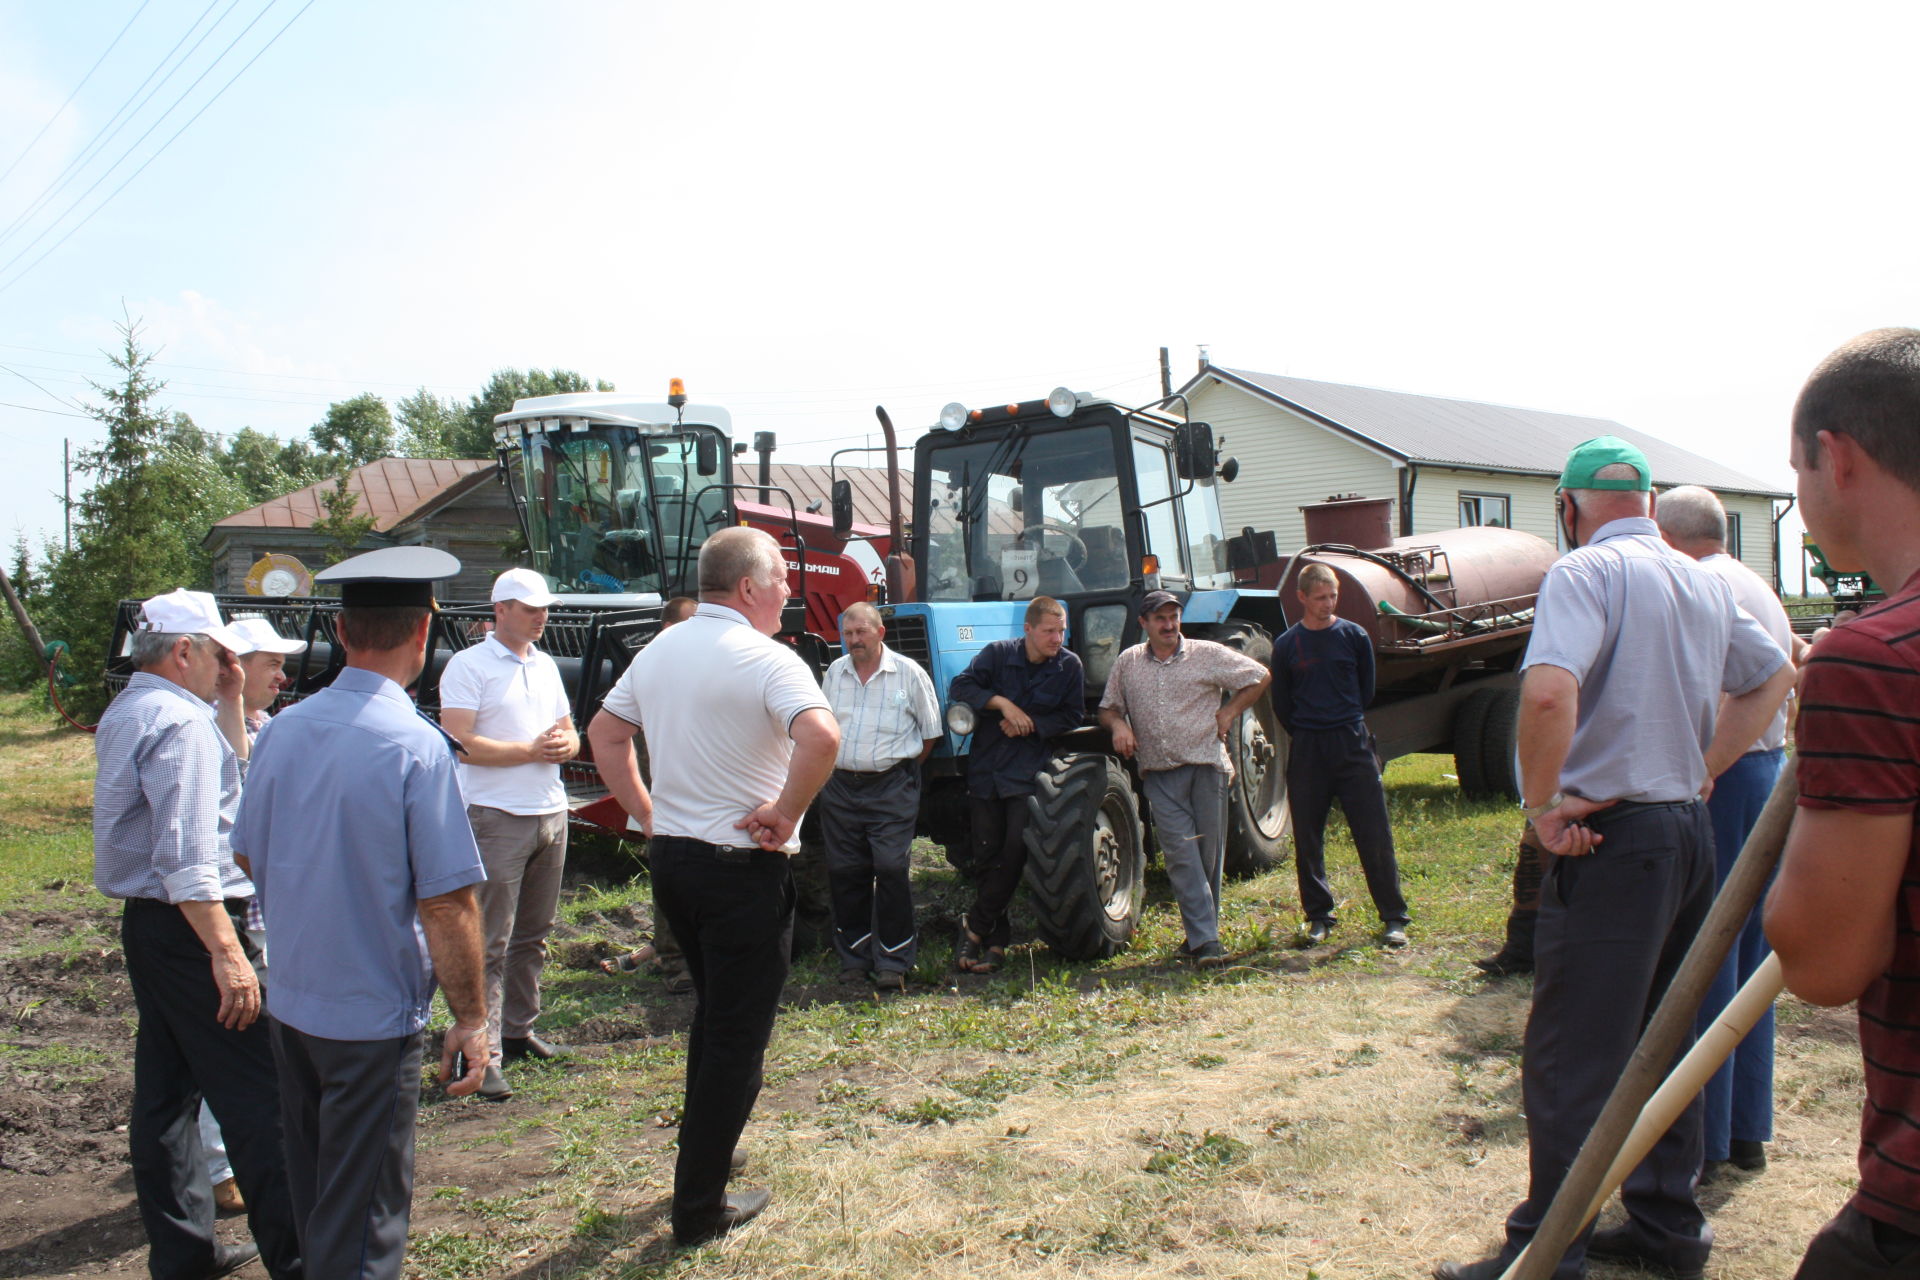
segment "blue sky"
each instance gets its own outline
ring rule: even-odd
[[[1204,342],[1221,365],[1611,417],[1785,485],[1785,417],[1799,382],[1822,354],[1859,330],[1919,320],[1909,69],[1920,13],[1910,4],[1840,4],[1786,12],[1731,5],[1097,4],[413,3],[306,0],[0,0],[0,168],[52,123],[0,186],[0,228],[14,221],[83,149],[203,12],[206,43],[62,195],[0,244],[2,263],[53,220],[237,36],[233,50],[69,218],[0,275],[0,533],[58,531],[61,439],[90,443],[97,428],[70,413],[125,307],[161,348],[167,400],[210,430],[298,434],[353,393],[470,395],[498,366],[563,365],[641,391],[684,376],[697,398],[730,405],[738,432],[777,431],[784,460],[815,460],[870,433],[878,401],[903,425],[931,423],[941,403],[1039,396],[1056,383],[1146,400],[1162,344],[1184,376]],[[23,276],[20,272],[143,161],[282,27],[285,33],[113,201]],[[126,33],[66,110],[54,114],[124,25]]]

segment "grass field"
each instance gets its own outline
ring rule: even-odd
[[[916,888],[927,933],[912,992],[887,1001],[844,989],[824,957],[797,962],[769,1056],[767,1085],[746,1136],[751,1181],[771,1184],[776,1202],[762,1222],[717,1245],[676,1255],[662,1241],[688,1006],[651,980],[611,980],[596,961],[634,941],[651,909],[644,875],[625,876],[621,855],[595,857],[601,879],[572,886],[548,975],[543,1032],[577,1047],[566,1063],[515,1069],[516,1097],[498,1105],[426,1095],[410,1271],[418,1277],[917,1277],[936,1271],[992,1276],[1417,1277],[1439,1258],[1480,1256],[1525,1182],[1525,1129],[1517,1097],[1526,982],[1485,983],[1468,961],[1489,948],[1504,918],[1517,816],[1509,805],[1464,801],[1440,756],[1397,761],[1387,777],[1403,876],[1415,917],[1411,948],[1382,951],[1351,847],[1337,823],[1329,850],[1343,922],[1327,947],[1301,950],[1291,868],[1228,886],[1223,916],[1231,966],[1202,975],[1174,960],[1179,922],[1162,874],[1151,872],[1147,921],[1131,950],[1099,964],[1063,964],[1040,946],[1018,947],[993,979],[954,977],[949,929],[962,889],[928,845],[919,849]],[[1813,1010],[1783,1003],[1774,1167],[1703,1196],[1721,1238],[1708,1275],[1743,1280],[1789,1274],[1805,1240],[1847,1195],[1860,1088],[1849,1013]],[[35,699],[0,697],[0,899],[10,913],[74,901],[87,885],[89,744],[73,733],[42,730]],[[33,1047],[36,1071],[84,1073],[98,1064]],[[113,1274],[135,1256],[73,1274]]]

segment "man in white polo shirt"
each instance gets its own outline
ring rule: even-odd
[[[781,547],[763,531],[738,526],[715,532],[700,549],[700,606],[693,618],[663,633],[640,652],[609,694],[587,731],[603,780],[647,835],[656,906],[683,948],[695,993],[671,1215],[673,1236],[685,1248],[724,1234],[758,1214],[769,1200],[765,1189],[729,1195],[726,1186],[735,1148],[761,1085],[764,1056],[788,968],[795,896],[788,856],[799,848],[798,829],[806,809],[833,769],[840,736],[835,717],[806,666],[791,648],[774,640],[789,589]],[[651,794],[639,775],[632,738],[646,733],[653,784]]]
[[[460,783],[488,878],[479,888],[486,940],[486,991],[490,1043],[500,1046],[478,1092],[497,1101],[512,1094],[499,1066],[525,1057],[551,1059],[557,1051],[533,1032],[540,1005],[539,982],[560,891],[567,841],[567,803],[559,766],[580,751],[566,691],[554,660],[538,647],[554,597],[538,572],[518,567],[500,574],[491,590],[496,626],[485,640],[452,656],[440,678],[441,723],[462,745]]]

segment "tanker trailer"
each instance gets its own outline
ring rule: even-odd
[[[1474,797],[1520,796],[1514,758],[1518,707],[1518,669],[1530,635],[1535,599],[1544,574],[1559,555],[1554,546],[1531,534],[1501,527],[1473,526],[1396,539],[1372,550],[1314,537],[1326,528],[1319,512],[1348,502],[1331,502],[1307,508],[1309,544],[1288,560],[1275,580],[1288,625],[1299,621],[1303,612],[1297,593],[1298,573],[1310,562],[1332,568],[1341,589],[1337,613],[1362,627],[1372,640],[1376,659],[1376,697],[1367,717],[1382,762],[1418,752],[1452,752],[1462,789]]]

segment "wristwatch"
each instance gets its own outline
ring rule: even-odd
[[[1558,806],[1565,798],[1564,793],[1557,791],[1546,802],[1538,806],[1530,807],[1521,805],[1523,815],[1528,822],[1535,820],[1546,812]]]

